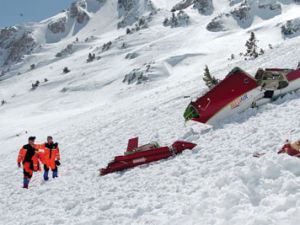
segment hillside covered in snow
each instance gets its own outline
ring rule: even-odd
[[[183,113],[189,102],[207,90],[202,78],[204,66],[208,65],[212,74],[221,80],[237,65],[254,76],[258,68],[296,68],[300,60],[300,0],[79,0],[59,14],[38,23],[30,23],[0,29],[0,139],[1,143],[0,186],[0,224],[149,224],[256,225],[295,225],[300,223],[300,160],[286,155],[277,155],[278,150],[286,139],[296,140],[300,138],[300,91],[290,94],[274,102],[232,117],[213,127],[184,121]],[[197,148],[170,159],[122,172],[99,177],[99,168],[103,168],[114,156],[124,154],[128,138],[139,136],[141,143],[156,141],[165,146],[179,139],[196,143]],[[59,168],[59,178],[44,183],[41,173],[35,173],[28,190],[21,189],[22,171],[17,168],[16,158],[20,147],[26,143],[29,135],[36,135],[38,144],[44,142],[49,134],[60,144],[62,164]],[[251,32],[255,33],[263,53],[253,60],[245,57],[245,44]],[[252,158],[253,152],[266,152],[262,158]]]

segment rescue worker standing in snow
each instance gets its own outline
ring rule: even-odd
[[[23,166],[23,172],[24,176],[23,181],[23,188],[28,188],[31,177],[32,179],[33,172],[40,171],[39,155],[37,146],[34,144],[35,140],[35,137],[29,137],[28,140],[28,144],[25,145],[20,149],[17,161],[19,169],[21,166],[21,162]]]
[[[45,181],[49,180],[49,169],[53,170],[52,171],[52,177],[54,178],[58,177],[58,166],[60,166],[60,154],[58,146],[58,143],[54,143],[53,140],[52,136],[48,136],[47,138],[47,142],[39,147],[41,152],[42,149],[41,159],[44,166],[44,179]]]

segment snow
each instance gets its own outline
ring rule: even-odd
[[[8,103],[0,107],[0,140],[3,147],[0,152],[0,192],[0,224],[148,224],[267,225],[294,225],[300,223],[300,174],[299,159],[276,153],[286,139],[295,140],[300,136],[300,92],[289,94],[273,103],[234,116],[213,127],[192,123],[184,124],[183,113],[190,100],[184,96],[196,97],[206,90],[201,75],[206,63],[216,77],[222,78],[237,65],[252,74],[260,67],[274,67],[295,68],[300,58],[300,36],[283,40],[279,24],[298,16],[300,5],[282,7],[282,14],[267,20],[257,20],[247,29],[242,29],[237,25],[224,32],[210,32],[205,29],[207,24],[213,17],[202,16],[194,9],[186,10],[192,22],[188,27],[167,28],[162,25],[164,18],[171,15],[168,11],[177,1],[153,0],[154,4],[163,7],[149,24],[149,28],[125,36],[125,29],[116,30],[118,21],[115,1],[108,1],[99,11],[91,12],[91,20],[74,36],[67,36],[55,44],[44,39],[40,29],[39,38],[44,44],[30,56],[26,56],[23,62],[11,67],[11,71],[0,80],[0,100],[5,99]],[[198,145],[194,151],[186,151],[176,157],[122,172],[99,177],[98,169],[105,167],[114,156],[124,153],[128,139],[139,135],[141,144],[156,140],[162,145],[168,145],[179,139],[194,142]],[[26,143],[28,135],[36,135],[39,144],[50,134],[59,142],[62,157],[59,178],[45,183],[41,173],[35,173],[28,191],[21,188],[22,171],[17,169],[16,160],[19,148]],[[156,78],[140,85],[123,83],[124,76],[136,68],[144,68],[146,63],[153,63]],[[245,50],[244,44],[249,37],[251,31],[255,31],[260,47],[264,48],[266,53],[255,60],[244,61],[238,54]],[[79,40],[74,53],[61,58],[55,58],[55,54],[74,41],[77,36]],[[102,58],[86,64],[87,55],[91,52]],[[213,4],[217,9],[226,8],[229,2],[220,0]],[[101,52],[102,45],[109,41],[113,42],[111,50]],[[30,91],[31,86],[37,79],[42,82],[36,90]],[[253,158],[252,154],[257,151],[267,153],[262,158]],[[125,59],[126,54],[135,52],[139,56],[133,59]],[[71,73],[63,74],[62,69],[67,66]],[[236,57],[233,61],[227,59],[233,52]],[[85,43],[84,39],[93,35],[94,39]],[[36,69],[30,70],[31,63],[37,64]],[[45,21],[34,27],[44,27]],[[267,49],[268,44],[272,44],[274,49]],[[128,47],[120,48],[125,41]],[[46,77],[49,81],[43,82]]]

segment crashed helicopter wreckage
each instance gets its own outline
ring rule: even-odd
[[[269,69],[259,69],[254,77],[253,77],[241,69],[236,67],[220,82],[205,94],[189,104],[184,113],[184,117],[186,121],[192,120],[198,122],[213,125],[219,121],[237,113],[240,113],[250,108],[254,108],[273,101],[286,94],[300,89],[300,67],[296,70],[288,69],[279,69],[275,68]]]
[[[126,169],[135,167],[141,165],[146,164],[168,158],[175,155],[179,154],[188,149],[191,150],[196,146],[196,144],[189,142],[182,141],[178,141],[174,142],[171,146],[160,147],[156,142],[145,145],[138,147],[138,137],[129,140],[127,150],[124,154],[120,156],[116,156],[112,162],[110,162],[106,168],[100,169],[100,175],[102,176],[112,172],[121,171]]]

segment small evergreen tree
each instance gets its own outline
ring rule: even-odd
[[[168,26],[169,24],[169,19],[167,18],[165,18],[163,22],[164,27],[165,26]]]
[[[251,32],[249,40],[247,41],[245,45],[246,47],[246,53],[244,55],[254,59],[258,57],[259,55],[257,51],[257,44],[258,40],[256,39],[255,34],[254,32]]]
[[[273,46],[270,44],[268,45],[269,49],[273,49]]]
[[[217,85],[219,81],[213,76],[211,74],[207,65],[206,64],[204,71],[203,80],[208,88],[211,89],[216,85]]]
[[[2,100],[1,102],[1,106],[2,106],[7,103],[5,100]]]
[[[260,49],[259,55],[263,55],[265,53],[263,49]]]
[[[64,67],[63,72],[64,74],[65,72],[65,74],[70,72],[69,68],[68,67]]]
[[[177,27],[178,25],[178,21],[176,16],[174,12],[172,13],[171,22],[171,27]]]
[[[34,90],[39,86],[40,82],[40,81],[37,80],[35,83],[32,83],[32,90]]]
[[[89,53],[88,56],[87,62],[91,62],[96,58],[95,55],[96,54]]]

